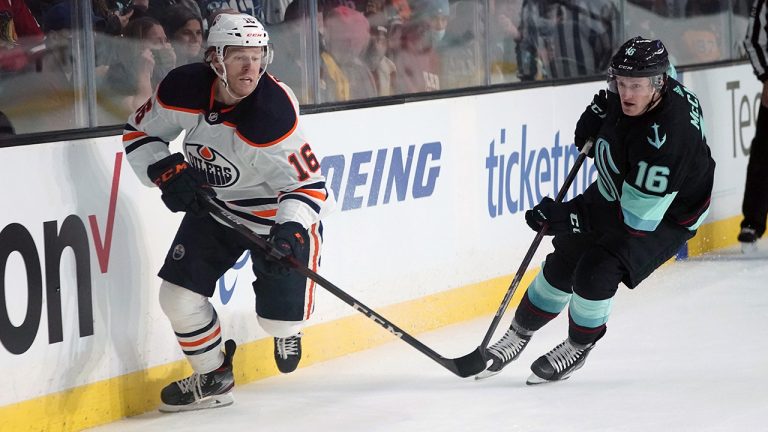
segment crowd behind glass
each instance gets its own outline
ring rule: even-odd
[[[663,39],[676,65],[681,66],[744,58],[742,46],[749,10],[749,0],[63,0],[0,0],[0,136],[55,131],[122,124],[131,112],[144,103],[165,73],[176,66],[202,60],[207,28],[218,13],[244,12],[257,17],[267,28],[275,52],[274,61],[266,70],[292,87],[303,105],[316,105],[519,82],[557,80],[604,75],[611,53],[627,38],[636,35]]]

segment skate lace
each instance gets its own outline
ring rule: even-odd
[[[527,341],[521,338],[513,331],[510,330],[496,343],[487,349],[499,358],[504,362],[507,362],[523,349]]]
[[[584,351],[583,349],[579,349],[575,347],[566,340],[553,349],[553,350],[546,354],[546,357],[558,373],[564,370],[578,359]]]
[[[292,336],[285,338],[277,338],[277,347],[278,353],[281,358],[286,359],[290,355],[298,355],[298,348],[299,336]]]
[[[202,398],[202,386],[206,380],[206,376],[195,373],[189,377],[176,382],[182,393],[188,393],[192,392],[196,401]]]

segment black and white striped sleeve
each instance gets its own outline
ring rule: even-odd
[[[765,82],[768,77],[768,9],[767,0],[755,0],[752,7],[748,24],[746,37],[744,41],[744,46],[753,67],[755,75],[761,82]]]

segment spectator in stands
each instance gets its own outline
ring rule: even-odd
[[[311,103],[308,84],[309,78],[305,60],[310,49],[309,34],[309,3],[305,1],[294,1],[288,5],[284,15],[284,19],[281,23],[272,25],[269,29],[270,39],[276,54],[275,59],[269,67],[269,73],[287,84],[294,92],[300,104]]]
[[[692,24],[682,26],[681,47],[684,51],[680,54],[685,63],[692,62],[699,63],[719,61],[727,58],[724,53],[728,48],[725,36],[729,29],[729,5],[727,0],[699,0],[687,2],[685,10],[685,17]]]
[[[73,108],[75,104],[75,84],[73,80],[71,16],[69,2],[57,2],[45,12],[42,22],[42,30],[46,33],[45,49],[40,52],[39,68],[3,77],[0,89],[0,109],[12,120],[16,133],[28,133],[84,127]]]
[[[202,17],[202,12],[196,0],[145,0],[147,14],[159,20],[165,15],[167,9],[173,6],[177,6],[184,7],[196,15]],[[144,8],[144,2],[140,7]]]
[[[485,72],[485,41],[483,24],[484,10],[483,3],[471,0],[459,0],[450,6],[451,13],[445,36],[440,46],[441,71],[440,80],[442,89],[470,87],[484,84]]]
[[[491,3],[492,8],[490,16],[491,20],[490,26],[491,62],[492,73],[491,77],[492,83],[512,82],[519,80],[517,73],[517,44],[520,39],[520,33],[519,29],[522,0],[498,0]]]
[[[340,6],[333,9],[326,14],[324,19],[326,51],[321,53],[320,79],[321,83],[321,102],[332,102],[375,97],[377,93],[372,75],[367,65],[363,62],[362,57],[364,51],[367,47],[370,38],[368,21],[362,13],[344,6]]]
[[[43,32],[27,6],[24,0],[0,0],[0,74],[4,71],[20,71],[29,65],[34,52],[33,48],[41,43],[43,39]]]
[[[366,62],[372,74],[378,95],[381,96],[388,96],[394,94],[394,87],[396,76],[396,67],[393,61],[387,56],[389,47],[388,29],[383,23],[380,25],[372,25],[370,31],[371,37],[365,57]]]
[[[669,41],[668,47],[674,64],[681,65],[718,61],[727,58],[729,48],[726,36],[730,28],[730,4],[728,0],[699,0],[695,1],[675,0],[666,1],[652,0],[629,0],[625,12],[627,34],[643,34],[650,37],[656,37]],[[738,2],[733,2],[734,12],[739,10]]]
[[[175,5],[169,7],[165,10],[161,20],[166,35],[170,38],[177,60],[176,64],[179,65],[202,61],[203,37],[203,26],[201,17],[197,15],[188,8],[181,5]]]
[[[116,119],[126,117],[144,103],[151,95],[159,82],[176,65],[176,55],[166,36],[165,32],[160,22],[150,17],[146,16],[130,22],[125,31],[124,46],[120,51],[115,62],[111,64],[100,90],[100,96],[103,100],[103,104]]]
[[[614,50],[620,42],[618,39],[621,31],[618,9],[612,0],[575,0],[569,1],[547,0],[523,0],[520,29],[521,39],[517,46],[518,54],[518,75],[523,80],[566,78],[602,74],[606,69]]]
[[[440,60],[438,50],[445,35],[449,14],[449,5],[448,0],[419,0],[412,3],[412,16],[408,22],[403,23],[400,48],[395,50],[394,59],[397,70],[397,89],[399,93],[410,93],[440,90]]]

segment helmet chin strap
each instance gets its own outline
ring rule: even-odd
[[[654,93],[651,100],[641,115],[646,113],[649,111],[661,100],[662,96],[662,90],[665,89],[666,85],[666,80],[663,85],[662,83],[662,87],[657,89],[654,85]]]

